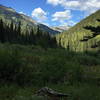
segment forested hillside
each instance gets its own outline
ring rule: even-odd
[[[73,51],[90,51],[99,50],[100,48],[99,44],[98,46],[93,46],[96,45],[100,42],[100,23],[98,19],[100,19],[100,10],[99,10],[96,12],[84,19],[80,22],[71,28],[67,31],[61,34],[58,34],[57,36],[57,40],[59,44],[60,45],[66,48],[68,48]],[[95,33],[96,33],[98,34],[94,36],[93,33],[94,35],[94,29],[97,30],[98,27],[98,31],[95,31]],[[92,30],[87,28],[87,27],[91,27],[92,29]]]
[[[44,32],[51,34],[56,34],[60,32],[58,31],[56,31],[43,24],[40,23],[34,20],[30,17],[24,14],[19,13],[15,11],[15,10],[10,7],[5,7],[7,6],[0,5],[0,19],[1,19],[6,23],[8,24],[11,23],[12,20],[14,24],[18,24],[18,22],[21,22],[21,31],[24,32],[25,32],[27,27],[28,31],[31,31],[29,30],[33,28],[34,32],[38,31],[37,30],[37,26],[38,27]]]
[[[34,28],[30,29],[30,32],[27,28],[26,31],[27,32],[22,32],[21,29],[21,22],[18,23],[18,25],[14,24],[13,21],[9,24],[4,23],[2,19],[0,21],[0,42],[3,43],[7,42],[12,43],[14,43],[26,45],[38,45],[45,48],[51,47],[52,48],[58,47],[57,46],[56,38],[55,37],[51,37],[50,34],[45,32],[41,31],[39,27],[37,27],[37,31],[35,33],[33,29]]]

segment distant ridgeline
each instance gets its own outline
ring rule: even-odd
[[[1,5],[0,6],[0,19],[4,19],[2,20],[7,23],[11,23],[12,20],[14,22],[12,23],[18,24],[18,22],[21,22],[21,31],[25,32],[27,27],[28,30],[29,32],[32,27],[34,31],[34,32],[38,30],[36,30],[38,26],[43,32],[45,32],[51,34],[56,34],[60,32],[58,31],[56,31],[47,26],[40,23],[32,19],[31,17],[24,14],[19,13],[17,12],[13,9],[12,8]]]
[[[61,34],[58,34],[57,36],[57,40],[58,44],[65,48],[67,48],[69,50],[78,52],[79,50],[80,52],[87,51],[96,51],[100,50],[100,19],[99,21],[100,17],[100,10],[95,13],[89,16],[85,19],[81,21],[81,22],[77,24],[73,27],[71,28],[67,31]]]
[[[50,34],[49,34],[45,32],[41,31],[39,27],[37,27],[37,31],[35,33],[33,29],[34,28],[30,29],[30,32],[26,27],[26,31],[24,32],[21,31],[21,22],[18,22],[18,24],[14,24],[13,21],[9,24],[5,23],[4,23],[2,19],[0,19],[0,42],[3,43],[7,42],[12,43],[22,44],[27,45],[37,45],[41,46],[45,48],[49,47],[53,48],[58,46],[57,45],[56,38],[55,37],[51,37]]]

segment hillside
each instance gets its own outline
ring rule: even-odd
[[[17,12],[13,9],[9,7],[6,7],[2,5],[0,5],[0,19],[2,19],[7,23],[11,23],[12,20],[15,24],[18,24],[19,20],[21,23],[21,27],[22,31],[24,31],[25,33],[26,28],[30,30],[31,28],[35,29],[33,30],[36,31],[38,26],[39,26],[42,31],[47,32],[51,34],[55,34],[60,32],[58,31],[56,31],[52,29],[47,26],[37,22],[30,17],[23,14],[21,14]]]
[[[87,51],[87,50],[89,51],[94,50],[98,50],[99,47],[92,47],[95,45],[99,42],[100,42],[100,37],[99,32],[94,38],[93,35],[93,31],[92,33],[91,29],[87,29],[84,27],[91,27],[95,28],[99,26],[100,26],[100,22],[97,21],[97,19],[100,19],[100,10],[99,10],[96,12],[84,19],[73,27],[68,30],[69,31],[64,32],[61,34],[57,35],[57,39],[59,44],[63,46],[65,48],[67,48],[67,46],[70,50],[75,51]]]

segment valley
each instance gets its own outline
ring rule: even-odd
[[[13,9],[12,8],[1,5],[0,6],[0,100],[49,100],[43,97],[45,96],[40,96],[36,95],[36,92],[40,89],[44,87],[48,87],[53,89],[61,93],[65,93],[71,95],[69,96],[68,96],[67,100],[100,100],[100,10],[97,11],[84,19],[75,25],[76,26],[61,27],[55,26],[57,27],[50,27],[38,22],[34,20],[28,16],[21,14],[17,12]],[[63,99],[61,100],[65,100],[67,99]]]

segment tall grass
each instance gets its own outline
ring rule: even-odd
[[[58,91],[60,91],[64,93],[67,93],[71,95],[68,99],[69,100],[99,100],[100,98],[99,94],[100,88],[99,89],[100,81],[100,60],[99,62],[100,57],[97,52],[93,53],[76,53],[57,48],[55,49],[51,49],[49,48],[46,50],[40,47],[32,46],[26,46],[10,44],[0,44],[0,100],[44,100],[44,98],[43,97],[39,97],[35,95],[36,91],[42,87],[47,86],[52,88]]]

